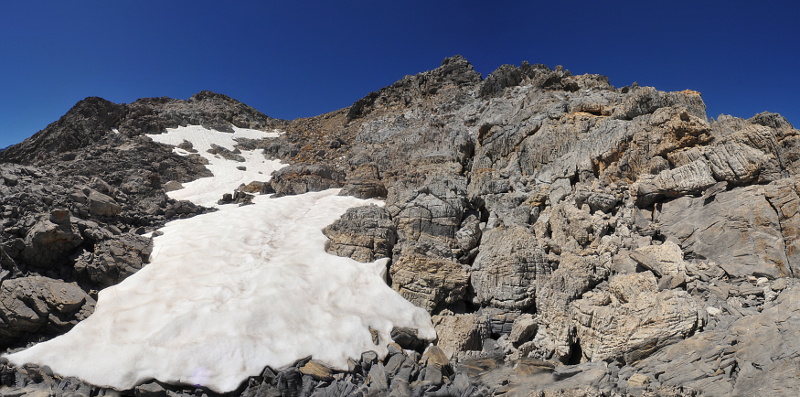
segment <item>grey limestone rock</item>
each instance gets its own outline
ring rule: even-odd
[[[448,258],[452,256],[451,249],[456,247],[455,233],[459,230],[466,205],[464,196],[465,188],[465,179],[457,178],[449,179],[447,174],[437,174],[426,177],[427,183],[415,189],[409,189],[408,184],[397,184],[389,190],[386,207],[397,227],[399,239],[414,243],[427,244],[437,247],[441,257]]]
[[[659,382],[664,385],[689,386],[709,396],[789,395],[796,394],[800,388],[796,377],[787,375],[792,371],[796,371],[796,348],[797,340],[794,336],[798,320],[797,311],[800,295],[796,287],[783,291],[773,305],[762,312],[741,318],[728,328],[702,332],[661,350],[652,356],[636,364],[634,368],[644,373],[657,373]]]
[[[798,262],[797,252],[794,248],[796,231],[794,227],[796,210],[799,202],[793,181],[788,183],[744,187],[716,194],[710,202],[702,198],[683,197],[663,204],[657,218],[665,235],[676,238],[685,253],[715,261],[731,276],[764,275],[772,278],[793,275]],[[780,203],[777,211],[773,201]],[[785,222],[793,227],[782,227]]]
[[[360,198],[384,198],[387,194],[387,190],[380,178],[377,166],[371,163],[357,165],[353,170],[347,173],[345,184],[339,195],[348,195]]]
[[[211,148],[208,149],[208,153],[224,158],[224,159],[239,162],[245,162],[245,158],[241,155],[239,149],[235,149],[232,151],[224,147],[215,144],[211,144]]]
[[[553,271],[553,266],[548,260],[536,237],[524,227],[515,226],[511,227],[498,227],[484,232],[481,242],[482,249],[477,256],[472,266],[470,283],[475,292],[474,302],[478,304],[510,309],[526,309],[534,304],[537,280]]]
[[[292,162],[268,184],[281,196],[341,186],[341,194],[365,198],[386,198],[386,206],[353,209],[326,230],[329,252],[365,261],[388,256],[392,288],[433,314],[439,338],[420,363],[418,354],[394,344],[383,361],[373,353],[351,362],[350,372],[319,371],[307,360],[278,372],[267,369],[236,392],[245,395],[481,395],[512,394],[547,396],[796,394],[792,328],[797,317],[794,299],[800,247],[800,197],[796,176],[800,171],[800,134],[780,115],[764,113],[747,120],[726,116],[707,121],[703,99],[695,91],[663,92],[650,87],[613,87],[600,75],[574,76],[562,67],[503,65],[484,80],[462,56],[447,58],[438,68],[402,79],[359,100],[350,107],[315,117],[286,121],[272,119],[226,96],[205,91],[185,101],[154,97],[120,105],[89,97],[58,121],[24,143],[0,152],[0,159],[28,165],[0,164],[0,290],[38,272],[92,288],[113,283],[144,264],[149,247],[136,235],[149,232],[171,219],[191,216],[208,210],[169,199],[164,192],[208,173],[198,155],[183,157],[141,135],[192,123],[230,133],[234,127],[284,130],[278,138],[238,141],[237,150],[263,150],[266,157]],[[0,375],[10,394],[60,390],[97,396],[107,392],[49,382],[44,370],[0,367]],[[45,326],[15,335],[19,341],[38,340],[60,332]],[[202,394],[200,390],[161,385],[167,395]],[[237,189],[242,195],[271,193],[264,183]],[[408,338],[402,347],[420,350],[429,342]],[[238,153],[217,147],[216,154],[237,161]],[[43,315],[19,324],[39,324]],[[454,374],[448,360],[461,364]]]
[[[270,183],[277,195],[281,196],[286,195],[294,195],[308,192],[319,191],[335,187],[341,187],[344,180],[344,173],[330,166],[322,164],[314,164],[303,163],[299,164],[293,164],[282,168],[274,172]]]
[[[377,259],[391,256],[392,249],[396,241],[396,233],[394,224],[385,209],[374,205],[350,208],[338,220],[323,229],[323,233],[331,240],[326,244],[326,251],[333,254],[352,258],[361,262],[371,262]]]
[[[65,256],[73,252],[83,241],[78,227],[72,223],[68,212],[62,217],[63,210],[56,210],[56,216],[42,215],[37,222],[27,233],[25,237],[25,247],[21,255],[27,263],[40,267],[53,267],[64,261]],[[60,223],[52,222],[55,220]]]
[[[141,269],[148,262],[153,246],[152,239],[133,234],[122,234],[95,244],[93,252],[84,254],[76,260],[74,267],[76,272],[87,277],[97,287],[104,288],[118,283]]]
[[[636,185],[637,193],[637,201],[639,205],[646,206],[658,200],[658,196],[675,197],[684,196],[688,194],[696,194],[702,192],[707,188],[717,183],[712,174],[711,169],[707,163],[702,161],[695,161],[688,164],[678,167],[661,171],[658,175],[651,177],[645,176],[639,179]]]

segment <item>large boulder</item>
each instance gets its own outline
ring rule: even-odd
[[[84,187],[81,189],[77,189],[73,196],[75,200],[86,205],[90,214],[99,217],[112,217],[120,214],[123,208],[117,203],[115,199],[103,193],[88,187]]]
[[[458,314],[456,315],[449,315],[433,316],[432,319],[438,338],[437,346],[442,349],[448,358],[452,358],[460,352],[473,351],[481,351],[483,347],[483,340],[489,337],[489,327],[485,320],[478,315],[474,314]]]
[[[679,246],[673,242],[669,241],[659,245],[652,245],[639,248],[630,253],[630,257],[641,266],[653,272],[660,280],[659,285],[668,288],[673,288],[682,284],[687,281],[687,265],[683,258],[683,253]]]
[[[138,271],[148,262],[153,246],[152,239],[132,234],[125,234],[117,237],[102,241],[96,244],[92,253],[85,253],[76,260],[74,267],[77,273],[85,275],[97,287],[104,288],[118,283]]]
[[[273,173],[270,183],[278,196],[302,194],[307,192],[320,191],[330,188],[341,187],[345,178],[344,173],[331,166],[323,164],[297,163],[281,168]]]
[[[396,240],[396,233],[394,224],[385,209],[374,205],[349,208],[338,220],[323,229],[323,233],[330,239],[325,248],[328,253],[340,256],[348,257],[361,262],[371,262],[377,259],[391,256],[392,249]]]
[[[594,361],[622,358],[624,362],[631,363],[648,356],[660,348],[676,342],[688,336],[696,329],[698,319],[696,303],[689,294],[681,290],[664,290],[659,292],[655,276],[649,272],[617,275],[609,280],[608,288],[587,293],[580,299],[571,304],[572,313],[576,326],[576,336],[584,359]]]
[[[423,257],[411,257],[403,256],[397,262],[392,264],[390,268],[390,275],[392,288],[399,292],[403,297],[416,305],[425,309],[431,313],[439,309],[463,300],[468,287],[469,275],[463,265],[447,260],[440,260]]]
[[[40,333],[55,335],[65,332],[73,326],[90,315],[94,309],[95,301],[75,284],[39,276],[29,276],[4,281],[0,287],[0,310],[2,314],[0,326],[0,345],[6,346],[29,334]]]
[[[480,245],[481,249],[472,265],[471,284],[475,294],[474,302],[479,305],[510,309],[526,309],[534,304],[536,287],[538,279],[552,272],[554,266],[547,258],[536,237],[526,228],[519,226],[507,227],[501,226],[484,232]]]
[[[24,240],[25,246],[22,252],[23,259],[28,263],[35,266],[45,268],[52,267],[65,260],[83,241],[78,227],[72,223],[69,211],[65,210],[54,210],[48,215],[41,215],[37,223],[27,232]]]

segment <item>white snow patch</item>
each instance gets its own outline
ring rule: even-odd
[[[165,382],[201,385],[219,392],[233,391],[248,376],[257,375],[266,365],[279,368],[309,355],[335,368],[347,369],[347,358],[357,358],[363,351],[374,350],[384,357],[393,326],[416,328],[422,338],[433,339],[435,334],[429,315],[401,297],[383,281],[386,259],[366,264],[324,253],[326,239],[321,230],[351,207],[382,202],[337,196],[338,189],[279,198],[256,196],[253,205],[241,207],[232,205],[220,206],[220,211],[168,223],[161,231],[165,234],[155,238],[151,263],[123,282],[100,292],[95,312],[64,335],[6,357],[14,364],[34,363],[47,365],[63,376],[75,376],[96,385],[125,389],[152,378]],[[186,127],[155,136],[174,146],[187,138],[202,155],[204,141],[226,147],[217,132]],[[191,189],[184,197],[201,204],[208,199],[204,191],[193,186],[175,192]],[[234,183],[230,170],[220,165],[210,182],[223,178],[225,184]],[[207,189],[218,189],[215,198],[239,185],[220,187],[208,182]],[[381,345],[373,345],[369,327],[379,331]],[[247,157],[248,171],[257,156]]]
[[[201,178],[184,184],[184,188],[169,192],[169,196],[177,200],[190,200],[196,204],[208,207],[215,207],[218,200],[226,193],[230,193],[242,184],[246,184],[255,181],[268,181],[272,172],[284,166],[277,160],[269,160],[264,157],[260,150],[252,151],[242,151],[241,156],[245,158],[246,162],[239,162],[208,153],[212,144],[234,151],[237,138],[257,139],[280,136],[278,131],[269,132],[233,127],[235,133],[228,133],[207,129],[201,126],[187,126],[167,130],[164,134],[146,135],[157,142],[177,146],[185,140],[190,142],[199,155],[207,159],[209,163],[206,167],[213,173],[214,177]],[[184,156],[191,154],[181,148],[174,148],[175,153]],[[239,166],[244,166],[247,170],[239,170]]]

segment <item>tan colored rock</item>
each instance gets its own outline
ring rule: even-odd
[[[333,380],[333,374],[330,368],[318,362],[312,360],[299,368],[300,373],[311,376],[313,378],[319,381],[328,381]]]
[[[459,314],[455,315],[441,315],[433,316],[432,319],[438,338],[437,346],[445,353],[448,358],[452,358],[457,352],[472,351],[478,351],[482,350],[484,339],[489,337],[489,328],[485,321],[475,314]]]
[[[683,253],[680,247],[672,241],[668,241],[660,245],[653,245],[639,248],[630,253],[630,257],[640,265],[654,272],[657,277],[662,278],[668,277],[671,281],[670,282],[669,288],[673,288],[685,282],[687,278],[687,268],[686,263],[683,259]]]
[[[252,194],[266,194],[273,193],[274,191],[271,186],[268,182],[257,181],[253,181],[245,185],[240,186],[237,190]]]
[[[627,386],[630,388],[640,388],[648,386],[650,383],[650,379],[647,375],[639,374],[633,374],[627,381]]]
[[[537,328],[537,324],[533,316],[526,313],[517,318],[512,325],[512,330],[509,336],[509,341],[516,346],[529,341],[533,338],[536,333]]]
[[[584,358],[591,361],[620,358],[629,364],[647,356],[662,347],[680,340],[693,331],[697,324],[697,308],[695,302],[685,291],[675,290],[666,290],[659,292],[655,277],[651,272],[617,275],[611,278],[607,289],[586,293],[583,298],[571,303],[572,315],[575,322],[577,335]]]
[[[163,188],[165,192],[168,192],[178,190],[184,188],[183,184],[178,181],[172,180],[170,180],[162,185]]]
[[[436,366],[440,368],[444,367],[449,365],[449,360],[445,352],[439,347],[435,345],[430,345],[424,352],[421,359],[421,363],[431,366]]]
[[[584,247],[597,243],[600,238],[605,235],[610,226],[608,221],[596,213],[594,214],[590,213],[588,205],[584,205],[583,208],[576,208],[574,204],[564,201],[554,206],[550,216],[550,228],[553,241],[559,247],[562,252],[572,252],[577,251]]]
[[[565,254],[561,256],[558,268],[550,275],[543,278],[539,284],[536,293],[536,306],[539,319],[539,327],[535,341],[538,350],[546,356],[554,356],[560,359],[564,359],[570,355],[575,338],[570,303],[608,277],[611,260],[606,256]]]
[[[436,309],[455,303],[463,299],[466,292],[469,280],[469,275],[462,265],[449,260],[418,257],[401,256],[398,261],[390,266],[390,275],[392,282],[392,288],[399,292],[403,297],[418,306],[432,312]]]
[[[121,206],[111,197],[93,190],[88,194],[88,202],[89,212],[94,215],[108,217],[117,215],[121,213]]]

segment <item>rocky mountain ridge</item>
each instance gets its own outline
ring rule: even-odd
[[[709,121],[699,92],[662,92],[650,87],[613,87],[600,75],[572,76],[567,70],[540,65],[502,66],[484,79],[462,57],[452,57],[433,70],[404,78],[355,102],[351,107],[316,117],[287,121],[273,119],[222,95],[204,92],[184,101],[156,97],[122,105],[88,97],[59,120],[25,142],[0,152],[2,179],[2,343],[9,348],[61,334],[92,311],[94,290],[116,283],[145,265],[151,241],[142,235],[172,219],[203,213],[209,209],[169,199],[165,190],[208,173],[198,158],[180,156],[143,136],[180,125],[197,124],[225,132],[232,126],[286,131],[281,137],[238,142],[242,146],[291,163],[273,175],[271,181],[243,188],[250,192],[289,195],[338,187],[348,196],[385,198],[386,207],[356,207],[325,229],[329,252],[365,262],[389,256],[389,284],[405,298],[430,312],[438,334],[434,349],[397,329],[397,350],[383,361],[363,356],[350,373],[319,375],[303,359],[294,367],[250,379],[237,394],[332,395],[558,395],[591,396],[632,395],[795,395],[795,335],[798,259],[798,131],[779,115],[765,112],[746,120],[725,116]],[[3,367],[3,385],[21,396],[44,385],[95,396],[105,391],[56,378],[41,369]],[[149,383],[130,393],[161,395],[195,392]],[[220,156],[236,161],[236,153],[220,151]]]

